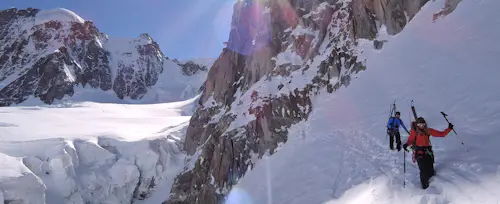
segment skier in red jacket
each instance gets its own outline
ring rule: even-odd
[[[411,131],[409,137],[407,141],[403,146],[404,150],[408,151],[407,147],[411,145],[413,152],[413,161],[417,161],[420,171],[420,178],[423,190],[429,187],[429,179],[435,174],[434,165],[434,155],[432,150],[432,146],[429,138],[430,136],[441,137],[445,137],[453,128],[453,124],[449,123],[448,128],[443,131],[439,131],[432,128],[428,128],[425,119],[419,116],[416,121],[412,123],[411,127]]]

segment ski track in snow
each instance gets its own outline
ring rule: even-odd
[[[258,161],[256,166],[243,177],[228,196],[227,204],[242,203],[293,204],[378,203],[406,203],[410,204],[439,203],[500,203],[500,159],[498,150],[500,129],[500,94],[497,94],[500,48],[490,43],[498,41],[500,18],[489,18],[496,15],[496,8],[500,7],[500,2],[493,0],[474,0],[461,2],[453,13],[432,24],[432,14],[439,11],[444,4],[444,0],[429,1],[400,34],[387,38],[388,42],[381,51],[365,50],[364,55],[367,59],[367,70],[361,73],[348,87],[344,87],[332,94],[324,93],[313,99],[313,111],[308,120],[290,127],[289,140],[274,154],[263,161]],[[405,124],[409,127],[410,101],[415,100],[417,114],[426,118],[429,126],[443,131],[447,125],[440,111],[446,112],[458,135],[452,132],[444,138],[430,138],[434,148],[437,175],[432,178],[429,189],[421,189],[418,166],[412,162],[411,153],[406,154],[406,174],[403,174],[403,152],[389,151],[385,125],[388,118],[388,106],[395,100]],[[408,135],[402,130],[402,142],[406,141]],[[406,188],[402,185],[406,179]]]

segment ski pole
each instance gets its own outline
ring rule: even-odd
[[[406,185],[406,150],[403,150],[404,156],[404,189]]]
[[[450,123],[447,117],[448,115],[442,111],[441,112],[441,113],[447,122]],[[456,131],[453,129],[452,129],[455,134],[456,135],[457,135]],[[462,140],[461,139],[460,141],[463,146],[464,144]]]
[[[442,110],[441,113],[444,117],[447,122],[450,123],[447,117],[449,115],[445,114]],[[456,131],[453,129],[452,129],[455,134],[457,135]]]

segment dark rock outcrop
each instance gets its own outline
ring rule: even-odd
[[[201,71],[208,71],[208,69],[205,65],[201,65],[196,63],[192,61],[188,61],[188,62],[181,64],[183,63],[178,63],[178,64],[181,68],[183,74],[187,76],[191,76]]]

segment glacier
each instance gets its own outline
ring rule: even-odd
[[[175,176],[184,166],[185,155],[181,150],[185,130],[190,117],[190,111],[198,97],[189,100],[172,103],[146,104],[121,104],[86,102],[75,102],[65,104],[5,107],[0,108],[2,116],[0,124],[0,197],[4,203],[116,203],[149,202],[153,199],[162,200],[166,199],[164,191],[169,191],[169,185]],[[154,194],[157,187],[162,187],[158,194]]]

